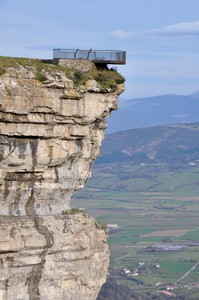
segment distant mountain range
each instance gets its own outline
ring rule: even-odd
[[[198,91],[186,96],[173,94],[163,95],[153,97],[141,98],[132,99],[125,102],[119,102],[119,110],[116,112],[112,112],[111,117],[107,120],[108,128],[106,129],[106,133],[111,133],[124,130],[135,128],[151,127],[151,126],[171,124],[186,123],[190,123],[199,121],[199,91]]]
[[[195,122],[197,123],[183,124],[166,125],[144,128],[134,129],[112,133],[113,134],[108,134],[102,144],[100,156],[95,163],[95,165],[107,163],[123,163],[128,162],[132,164],[149,163],[165,163],[173,165],[186,165],[190,163],[195,165],[199,165],[199,122]]]

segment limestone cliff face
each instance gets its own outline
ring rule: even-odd
[[[109,254],[106,238],[106,232],[102,225],[85,213],[70,211],[70,198],[75,191],[84,186],[90,175],[90,169],[93,162],[99,155],[99,150],[106,126],[105,120],[113,109],[117,109],[117,98],[124,89],[124,84],[119,84],[116,89],[103,87],[91,78],[85,81],[84,85],[76,85],[66,74],[65,70],[51,67],[50,71],[40,70],[45,78],[43,83],[35,79],[38,72],[34,66],[17,64],[13,67],[4,67],[5,73],[0,78],[0,228],[0,300],[25,299],[95,299],[101,286],[105,280],[108,266]]]

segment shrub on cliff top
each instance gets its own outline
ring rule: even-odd
[[[4,68],[0,67],[0,76],[4,74],[5,72],[6,74],[6,70]]]
[[[117,85],[125,82],[125,78],[115,70],[113,69],[100,69],[102,70],[97,70],[91,73],[93,76],[93,77],[102,87],[106,88],[110,88],[115,90]]]
[[[35,75],[35,79],[41,82],[43,82],[47,80],[47,77],[43,74],[41,72],[37,72],[36,77]]]
[[[88,74],[81,71],[74,71],[73,74],[73,80],[76,85],[84,85],[87,80],[91,78],[90,77]]]

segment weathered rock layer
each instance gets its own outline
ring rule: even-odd
[[[90,169],[93,162],[99,155],[99,150],[106,126],[105,120],[113,109],[117,109],[117,98],[124,88],[123,84],[117,85],[117,89],[105,89],[92,79],[87,80],[84,85],[75,85],[73,81],[68,79],[64,71],[52,67],[51,72],[41,70],[46,80],[42,83],[34,78],[37,72],[34,66],[23,66],[19,65],[14,67],[6,67],[6,73],[0,77],[0,206],[1,210],[0,235],[0,300],[7,299],[95,299],[106,277],[109,253],[106,241],[106,232],[102,225],[84,213],[78,212],[74,213],[70,211],[70,198],[75,191],[84,186],[90,175]]]

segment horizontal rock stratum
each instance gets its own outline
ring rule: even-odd
[[[105,282],[109,259],[109,253],[106,241],[106,232],[105,227],[85,213],[71,210],[70,205],[71,195],[77,190],[83,187],[89,177],[92,163],[98,156],[106,125],[106,119],[110,114],[111,110],[117,109],[117,99],[124,89],[123,79],[116,71],[108,70],[97,70],[95,66],[86,73],[65,67],[46,64],[36,60],[7,58],[0,57],[0,64],[0,210],[0,300],[47,299],[89,300],[96,299],[101,286]]]

